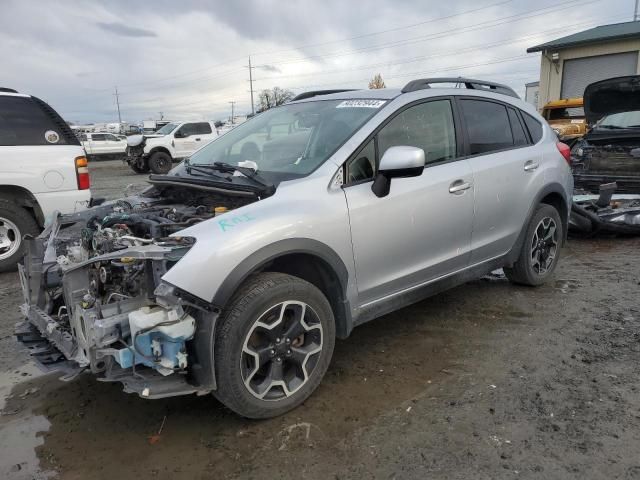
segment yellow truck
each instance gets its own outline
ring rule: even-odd
[[[548,102],[543,108],[542,115],[557,134],[561,141],[571,146],[577,139],[582,137],[586,133],[587,125],[583,107],[583,98],[571,98]]]

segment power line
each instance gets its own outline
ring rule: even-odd
[[[461,49],[441,52],[436,54],[426,55],[387,62],[364,65],[347,69],[327,70],[316,72],[298,74],[278,75],[254,79],[254,82],[292,78],[306,77],[351,72],[357,70],[366,70],[373,68],[388,67],[430,59],[449,56],[481,50],[485,50],[497,47],[505,46],[505,42],[518,43],[528,39],[538,37],[543,34],[548,34],[556,32],[566,32],[569,28],[582,27],[594,24],[594,20],[571,25],[565,25],[560,28],[556,28],[519,37],[504,38],[499,41],[489,43]],[[598,23],[603,21],[602,17],[595,22]],[[617,16],[615,17],[610,17],[610,19],[617,19],[621,17]]]
[[[303,61],[321,58],[331,58],[356,54],[365,51],[379,50],[403,45],[423,42],[425,41],[452,35],[467,33],[527,19],[543,15],[570,8],[577,2],[583,6],[587,4],[599,2],[603,0],[590,0],[585,2],[581,0],[570,0],[559,5],[548,7],[542,9],[532,10],[518,14],[478,23],[454,29],[438,32],[424,36],[416,37],[398,41],[390,42],[362,48],[346,52],[340,52],[332,54],[305,57],[290,61],[278,63],[272,63],[272,65],[279,65],[295,63],[299,63]],[[207,81],[226,76],[236,71],[231,71],[224,74],[207,78]],[[276,80],[279,76],[267,77]],[[156,87],[151,90],[157,90],[160,88]],[[167,87],[159,87],[163,89]]]
[[[604,0],[590,0],[586,1],[578,0],[570,0],[558,5],[536,9],[517,14],[481,22],[463,27],[459,27],[434,33],[391,42],[387,42],[376,45],[345,51],[335,53],[300,57],[299,58],[277,62],[271,62],[268,66],[279,65],[285,65],[304,62],[310,60],[334,58],[351,55],[367,51],[367,52],[422,42],[428,40],[462,34],[511,23],[553,13],[571,8],[578,4],[582,6],[603,1]]]
[[[359,35],[342,39],[319,43],[302,45],[287,49],[275,51],[270,51],[253,53],[253,56],[258,56],[262,55],[275,54],[291,51],[295,51],[306,48],[311,48],[338,43],[343,43],[349,41],[396,31],[412,28],[439,21],[447,20],[472,13],[474,13],[512,2],[514,0],[506,0],[458,13],[430,19],[416,23],[379,31]]]

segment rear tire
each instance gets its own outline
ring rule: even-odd
[[[32,215],[24,208],[20,207],[9,201],[0,198],[0,272],[10,271],[15,269],[18,263],[23,258],[25,246],[22,237],[27,234],[34,236],[39,235],[40,229]]]
[[[151,171],[155,174],[164,174],[168,173],[171,169],[172,165],[172,157],[168,154],[164,152],[154,152],[150,157],[148,161],[148,165]]]
[[[513,283],[530,286],[538,286],[543,284],[552,274],[557,264],[560,254],[561,245],[564,237],[563,226],[559,213],[553,206],[546,204],[540,204],[537,208],[529,223],[519,257],[512,267],[505,267],[504,271],[507,278]]]
[[[229,408],[244,417],[258,419],[278,416],[298,406],[309,397],[319,384],[327,369],[331,359],[335,342],[335,324],[332,310],[326,298],[317,287],[299,278],[281,273],[267,272],[251,276],[235,295],[216,327],[214,354],[218,390],[213,394]]]

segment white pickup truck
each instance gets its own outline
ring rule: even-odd
[[[216,129],[213,122],[193,122],[169,123],[153,134],[131,136],[127,138],[128,143],[126,161],[136,173],[146,173],[150,171],[156,174],[165,174],[170,170],[173,162],[182,160],[217,137]]]
[[[0,271],[12,270],[24,254],[23,236],[27,234],[36,236],[51,220],[56,211],[65,214],[83,210],[91,204],[90,181],[85,153],[78,139],[68,125],[49,105],[35,97],[18,93],[12,89],[0,88]]]
[[[126,137],[122,138],[113,134],[104,132],[99,132],[95,133],[84,133],[80,135],[80,139],[85,149],[88,159],[92,160],[114,158],[121,158],[125,155],[127,147],[127,142]]]

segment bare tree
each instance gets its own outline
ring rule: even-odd
[[[378,73],[371,79],[368,85],[369,90],[370,89],[381,89],[386,87],[386,86],[381,75],[381,74]]]
[[[267,89],[260,92],[258,96],[259,111],[264,111],[283,104],[294,98],[294,92],[276,86],[272,90]]]

